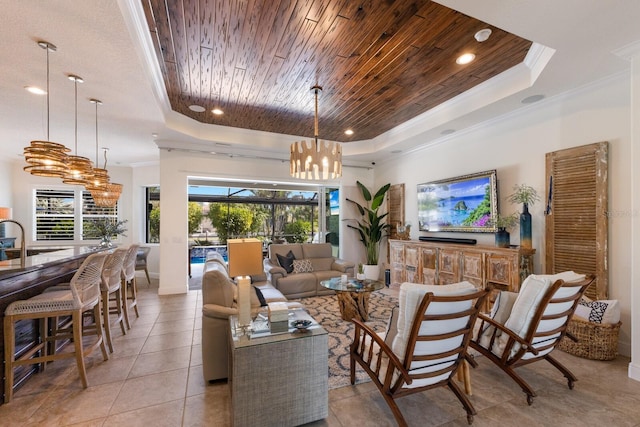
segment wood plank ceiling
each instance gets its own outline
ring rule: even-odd
[[[148,24],[172,109],[200,122],[308,137],[313,136],[314,97],[310,87],[317,84],[325,89],[319,95],[319,138],[344,142],[373,138],[523,61],[531,42],[431,1],[417,0],[142,0]],[[464,52],[474,53],[477,59],[468,65],[457,65],[455,59]],[[478,43],[473,34],[484,28],[490,28],[493,32],[487,41]],[[188,108],[192,105],[204,106],[205,112],[195,112]],[[211,114],[213,107],[224,111],[223,115]],[[345,135],[345,129],[353,129],[354,136]]]

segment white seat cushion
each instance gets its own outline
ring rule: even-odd
[[[550,275],[530,275],[524,281],[508,318],[504,326],[519,336],[524,338],[529,329],[532,320],[546,292],[556,281],[561,279],[567,282],[573,282],[583,280],[585,276],[571,271]],[[560,326],[565,322],[565,318],[542,321],[538,327],[538,331],[545,331],[552,330]],[[495,342],[492,352],[497,355],[502,355],[508,339],[507,335],[503,335]],[[572,303],[568,302],[564,304],[556,304],[550,305],[545,314],[559,313],[568,309]],[[554,297],[567,297],[579,291],[579,287],[566,287],[558,290]],[[510,358],[514,355],[521,346],[515,344],[511,351]],[[555,337],[545,337],[545,341]]]
[[[475,285],[466,281],[448,285],[428,285],[408,283],[403,283],[400,288],[397,327],[397,332],[392,344],[392,351],[402,361],[404,360],[408,341],[416,311],[425,294],[429,292],[439,296],[450,296],[470,294],[476,291]],[[452,338],[429,342],[417,342],[413,354],[418,355],[437,354],[460,346],[460,335]],[[463,328],[467,320],[463,319],[445,320],[423,322],[420,328],[420,334],[433,335]],[[412,373],[430,372],[444,368],[455,360],[455,356],[444,359],[418,362],[412,362],[410,369]],[[441,314],[463,310],[471,306],[471,300],[454,303],[432,303],[427,310],[428,314]],[[439,377],[430,378],[414,381],[408,388],[419,387],[432,384],[446,378],[446,374]]]

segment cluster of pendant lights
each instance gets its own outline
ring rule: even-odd
[[[28,165],[22,169],[36,176],[61,178],[63,183],[71,185],[82,185],[90,192],[97,206],[106,207],[112,207],[116,205],[122,191],[122,184],[110,183],[108,173],[106,169],[106,149],[104,153],[104,168],[98,168],[98,105],[102,103],[96,99],[89,100],[96,105],[96,168],[88,157],[77,156],[77,85],[84,81],[77,75],[68,75],[69,80],[74,81],[75,93],[75,153],[70,155],[71,150],[62,144],[49,141],[49,94],[50,90],[49,83],[49,53],[57,50],[56,46],[45,41],[39,41],[38,45],[46,51],[47,63],[47,141],[31,141],[30,145],[24,148],[24,156]]]

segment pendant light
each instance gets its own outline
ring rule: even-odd
[[[305,141],[295,142],[291,145],[290,152],[290,173],[291,177],[312,180],[320,180],[335,179],[341,177],[342,173],[342,154],[341,145],[336,142],[318,141],[318,94],[322,87],[316,85],[311,88],[315,94],[315,110],[314,133],[314,140],[310,142],[310,147]]]
[[[95,188],[88,188],[96,206],[105,207],[112,207],[116,205],[123,188],[122,184],[108,182],[103,186]],[[107,154],[108,148],[103,148],[104,154],[104,168],[106,171],[107,159]]]
[[[75,155],[68,155],[65,162],[67,169],[63,178],[63,183],[71,185],[86,185],[91,179],[93,165],[87,157],[78,156],[78,131],[77,118],[78,114],[77,103],[77,87],[78,83],[83,83],[83,79],[81,77],[74,75],[69,75],[68,79],[74,82],[75,92]]]
[[[47,141],[41,141],[37,140],[31,141],[30,146],[24,148],[24,156],[27,163],[23,170],[35,176],[52,177],[63,177],[66,169],[65,161],[67,154],[70,150],[62,144],[49,141],[49,134],[50,128],[49,119],[50,111],[49,52],[55,52],[58,48],[54,45],[45,41],[39,41],[38,45],[46,51],[46,82],[47,86],[46,93],[47,115]]]
[[[98,134],[98,105],[102,104],[100,100],[93,98],[89,101],[95,105],[95,156],[96,154],[95,162],[95,166],[92,171],[92,178],[87,182],[86,189],[90,191],[96,191],[104,188],[109,182],[108,172],[106,169],[106,151],[105,154],[105,168],[99,168],[98,153],[99,153]]]

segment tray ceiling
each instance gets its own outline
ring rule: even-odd
[[[531,46],[531,42],[431,1],[394,1],[302,0],[298,1],[250,0],[143,0],[142,3],[171,106],[174,111],[204,123],[309,137],[313,135],[314,98],[310,87],[317,84],[324,88],[319,97],[319,132],[321,138],[343,142],[371,139],[417,116],[522,62]],[[456,65],[456,57],[465,52],[475,53],[477,59],[468,65]],[[485,27],[492,30],[491,38],[481,43],[475,40],[474,34]],[[203,112],[191,111],[191,105],[205,107]],[[224,111],[223,115],[211,114],[213,107]],[[355,135],[345,136],[345,129],[353,129]]]

